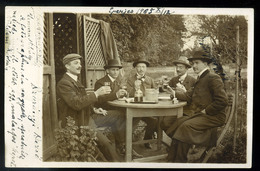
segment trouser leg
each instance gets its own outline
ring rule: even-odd
[[[174,162],[176,155],[177,150],[177,146],[178,144],[176,143],[178,142],[173,139],[171,143],[171,145],[169,149],[167,158],[168,162]]]
[[[187,161],[187,157],[189,149],[191,146],[190,144],[186,143],[176,140],[177,142],[176,155],[174,160],[173,161],[173,162],[178,163],[186,163]]]
[[[152,139],[154,132],[156,132],[158,121],[158,119],[151,117],[145,117],[141,119],[147,124],[145,133],[144,138],[144,140],[151,139]]]
[[[176,140],[177,139],[172,139],[172,142],[168,152],[168,162],[182,163],[186,163],[187,161],[187,156],[189,149],[191,146],[192,145]]]
[[[107,115],[105,116],[97,114],[92,115],[92,119],[93,118],[95,122],[98,127],[106,126],[107,127],[111,127],[112,132],[115,137],[116,144],[117,143],[124,143],[125,141],[125,122],[124,115],[121,110],[109,110]]]
[[[161,129],[166,132],[173,124],[177,119],[177,117],[175,116],[166,116],[165,118],[164,116],[160,125]],[[167,135],[170,137],[172,137],[172,135]]]

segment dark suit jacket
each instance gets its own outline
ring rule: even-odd
[[[135,74],[131,76],[127,79],[127,90],[129,94],[129,97],[134,97],[135,89],[135,82],[137,79],[137,74]],[[142,81],[141,90],[143,93],[144,95],[145,93],[145,89],[148,88],[155,88],[155,84],[153,79],[150,77],[146,75],[145,74],[145,79],[143,83]]]
[[[200,77],[200,78],[195,84],[194,89],[189,90],[185,93],[177,92],[176,90],[176,95],[178,99],[187,101],[191,103],[191,110],[195,115],[190,117],[186,116],[179,118],[166,132],[168,133],[173,132],[173,138],[186,143],[200,145],[215,145],[216,139],[216,128],[223,125],[225,122],[225,109],[228,103],[227,97],[222,79],[218,75],[214,73],[210,73],[207,69]],[[200,112],[205,109],[206,114]]]
[[[59,116],[58,114],[59,121],[62,121],[62,125],[64,128],[66,121],[66,117],[69,116],[73,117],[75,121],[77,126],[87,125],[88,124],[89,114],[90,105],[97,101],[97,99],[94,93],[86,93],[85,88],[81,83],[74,80],[68,75],[64,74],[61,80],[58,82],[57,87],[57,102],[58,110]]]
[[[226,93],[224,89],[224,85],[222,80],[217,74],[213,73],[212,73],[208,70],[206,70],[200,77],[200,79],[195,83],[194,88],[189,90],[185,93],[182,93],[176,92],[176,96],[178,99],[187,101],[191,104],[190,106],[191,112],[195,113],[201,111],[205,109],[207,115],[225,115],[225,108],[227,105],[227,97]]]
[[[182,84],[183,84],[187,91],[191,90],[194,86],[196,81],[196,79],[189,75],[187,75]],[[173,77],[169,82],[169,86],[175,88],[177,87],[176,84],[179,83],[179,76],[175,76],[177,77]],[[192,112],[191,110],[190,112],[190,108],[189,104],[190,106],[189,102],[187,106],[184,106],[183,111],[184,114],[191,116]]]
[[[101,87],[105,85],[105,82],[110,82],[110,86],[112,91],[111,92],[110,94],[104,95],[98,97],[98,102],[94,105],[97,107],[102,107],[104,109],[109,110],[107,109],[112,109],[112,107],[105,102],[110,101],[117,99],[116,93],[120,88],[120,81],[119,81],[116,79],[113,84],[112,82],[108,75],[105,75],[104,77],[96,81],[94,88],[95,91]]]
[[[196,79],[189,75],[187,75],[182,84],[183,84],[186,89],[187,90],[191,89],[194,85],[196,81]],[[176,88],[176,84],[179,83],[179,76],[175,77],[173,77],[169,82],[169,86],[171,87]]]

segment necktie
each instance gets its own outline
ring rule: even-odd
[[[145,79],[145,75],[143,76],[137,76],[137,79],[142,81],[142,83]]]
[[[180,77],[179,80],[180,83],[182,84],[184,80]]]
[[[112,92],[116,92],[119,88],[118,83],[116,80],[113,82],[112,81],[111,88]]]

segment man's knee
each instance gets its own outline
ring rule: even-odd
[[[114,117],[119,119],[123,119],[125,117],[123,111],[119,110],[108,110],[107,113],[108,111],[108,116]]]

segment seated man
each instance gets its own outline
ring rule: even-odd
[[[127,88],[129,95],[129,97],[134,97],[135,89],[135,82],[136,80],[140,80],[141,84],[141,87],[140,88],[144,95],[145,93],[145,89],[148,88],[155,88],[155,84],[153,79],[145,74],[148,66],[149,66],[149,62],[144,59],[139,59],[139,60],[134,62],[133,65],[133,66],[136,70],[136,74],[132,76],[127,79]],[[151,139],[153,139],[152,138],[157,127],[157,119],[152,117],[145,117],[141,118],[135,118],[134,121],[134,125],[136,125],[140,120],[140,119],[144,121],[147,124],[145,133],[144,138],[144,140]],[[145,143],[145,147],[149,149],[153,148],[152,147],[150,143]]]
[[[58,83],[57,86],[57,95],[58,117],[59,123],[61,127],[65,127],[66,123],[66,117],[70,116],[74,119],[77,126],[88,125],[88,118],[87,111],[90,111],[91,105],[97,102],[99,96],[107,94],[111,91],[109,87],[102,86],[93,93],[86,93],[85,88],[78,80],[78,76],[81,71],[81,61],[82,57],[77,54],[67,54],[63,59],[63,63],[66,69],[66,72]]]
[[[168,158],[169,162],[187,162],[187,154],[189,149],[191,145],[205,145],[209,146],[214,144],[217,136],[212,133],[212,129],[218,127],[222,126],[225,122],[225,109],[227,105],[227,97],[222,80],[218,75],[214,73],[210,73],[208,69],[208,65],[211,61],[211,59],[207,57],[206,53],[202,51],[196,51],[193,56],[193,57],[188,60],[192,62],[194,72],[198,74],[198,78],[195,84],[194,88],[186,92],[176,90],[175,92],[168,85],[168,89],[172,92],[172,94],[176,93],[176,97],[180,100],[184,100],[191,104],[190,105],[194,115],[190,116],[184,116],[176,120],[169,128],[166,132],[172,139],[172,143],[169,151]]]
[[[188,74],[187,72],[190,67],[191,69],[191,66],[187,58],[188,57],[182,56],[179,59],[174,61],[173,64],[175,65],[177,73],[177,76],[173,77],[169,82],[169,86],[173,88],[175,90],[176,88],[176,90],[185,92],[188,91],[192,88],[193,88],[196,81],[196,79],[189,75]],[[166,131],[166,130],[176,119],[176,117],[171,116],[167,116],[163,118],[161,125],[162,129]],[[183,110],[184,115],[191,115],[192,112],[190,112],[189,107],[189,105],[183,107],[184,112]],[[171,98],[173,98],[172,95]]]
[[[112,128],[112,132],[114,135],[117,148],[119,152],[119,153],[123,155],[125,151],[125,110],[121,108],[118,108],[110,106],[107,102],[108,101],[116,100],[117,99],[126,96],[127,92],[126,90],[120,88],[119,72],[119,69],[122,68],[122,67],[118,60],[114,59],[110,60],[108,60],[108,64],[103,68],[105,69],[107,74],[96,82],[94,90],[98,90],[99,88],[103,86],[107,86],[111,88],[111,92],[109,94],[103,95],[98,97],[98,102],[95,103],[95,107],[97,107],[100,112],[104,114],[102,115],[92,115],[92,117],[97,125],[100,126],[109,126]],[[138,153],[133,150],[133,155],[137,157],[141,157]]]

